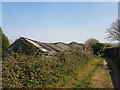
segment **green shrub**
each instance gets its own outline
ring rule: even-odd
[[[23,88],[21,87],[30,88],[37,88],[46,87],[53,86],[51,87],[57,86],[55,87],[63,86],[69,76],[73,78],[77,77],[76,76],[76,72],[80,66],[81,67],[86,64],[85,63],[92,58],[92,56],[90,57],[84,53],[80,52],[81,51],[65,52],[66,51],[57,53],[56,54],[55,56],[49,56],[51,57],[46,56],[37,58],[37,57],[25,55],[17,55],[16,53],[16,57],[11,56],[7,59],[4,60],[2,66],[3,64],[3,74],[2,78],[3,83],[3,87],[8,88]]]
[[[0,36],[2,35],[2,37],[0,37],[0,40],[2,40],[2,57],[4,59],[6,57],[6,52],[10,44],[10,43],[8,39],[7,36],[5,36],[5,34],[2,32],[2,29],[0,28]],[[0,45],[1,46],[1,45]],[[1,48],[1,47],[0,47]],[[1,52],[1,51],[0,52]]]

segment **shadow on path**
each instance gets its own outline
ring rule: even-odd
[[[110,58],[106,58],[106,61],[108,66],[111,71],[110,70],[110,75],[115,89],[116,88],[118,90],[120,90],[120,72],[118,68],[117,67]]]

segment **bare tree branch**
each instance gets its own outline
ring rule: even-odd
[[[112,23],[110,28],[105,30],[108,30],[106,31],[107,35],[107,39],[111,41],[119,41],[120,43],[120,20],[116,20],[118,21]]]

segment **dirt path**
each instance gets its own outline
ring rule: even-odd
[[[96,59],[93,59],[89,61],[88,62],[81,70],[81,68],[79,69],[76,77],[75,78],[71,78],[71,76],[69,80],[65,82],[64,86],[61,88],[114,88],[111,78],[110,73],[109,75],[109,70],[107,66],[107,62],[103,59],[99,58],[94,58]]]
[[[65,84],[64,88],[72,88],[70,87],[75,88],[80,88],[78,87],[77,87],[80,83],[81,82],[85,79],[87,79],[85,78],[89,76],[89,75],[95,67],[95,64],[98,63],[98,59],[93,59],[89,61],[87,61],[89,62],[85,65],[83,69],[79,69],[78,73],[79,71],[77,78],[76,76],[76,80],[73,78]],[[86,86],[87,86],[87,85],[86,84]]]
[[[100,59],[96,58],[92,60],[91,60],[86,64],[84,68],[79,70],[78,72],[79,72],[76,78],[76,80],[73,78],[69,80],[71,81],[69,81],[65,84],[64,88],[72,88],[70,87],[75,88],[114,88],[113,84],[112,83],[111,77],[108,71],[109,70],[105,70],[107,66],[106,67],[107,63],[106,64],[105,60]]]
[[[106,62],[107,62],[109,67],[110,67],[111,71],[112,72],[110,72],[113,84],[115,88],[119,88],[119,90],[120,90],[120,73],[118,69],[109,57],[108,59],[107,57]]]
[[[101,61],[100,65],[96,71],[93,75],[91,79],[91,85],[89,85],[93,88],[114,88],[113,84],[112,83],[111,77],[108,70],[107,63],[104,59],[101,59]]]

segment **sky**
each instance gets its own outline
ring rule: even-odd
[[[118,18],[120,21],[120,1],[118,4]]]
[[[119,0],[0,0],[3,2],[119,2]]]
[[[0,27],[2,27],[2,2],[0,2]]]
[[[92,38],[98,39],[101,42],[110,42],[104,38],[107,36],[105,32],[107,27],[108,28],[109,28],[112,22],[116,20],[118,17],[118,3],[116,2],[3,2],[2,5],[2,27],[3,31],[8,37],[11,41],[16,39],[22,36],[24,37],[31,38],[31,39],[43,42],[64,42],[68,43],[74,41],[84,43],[87,39]]]

